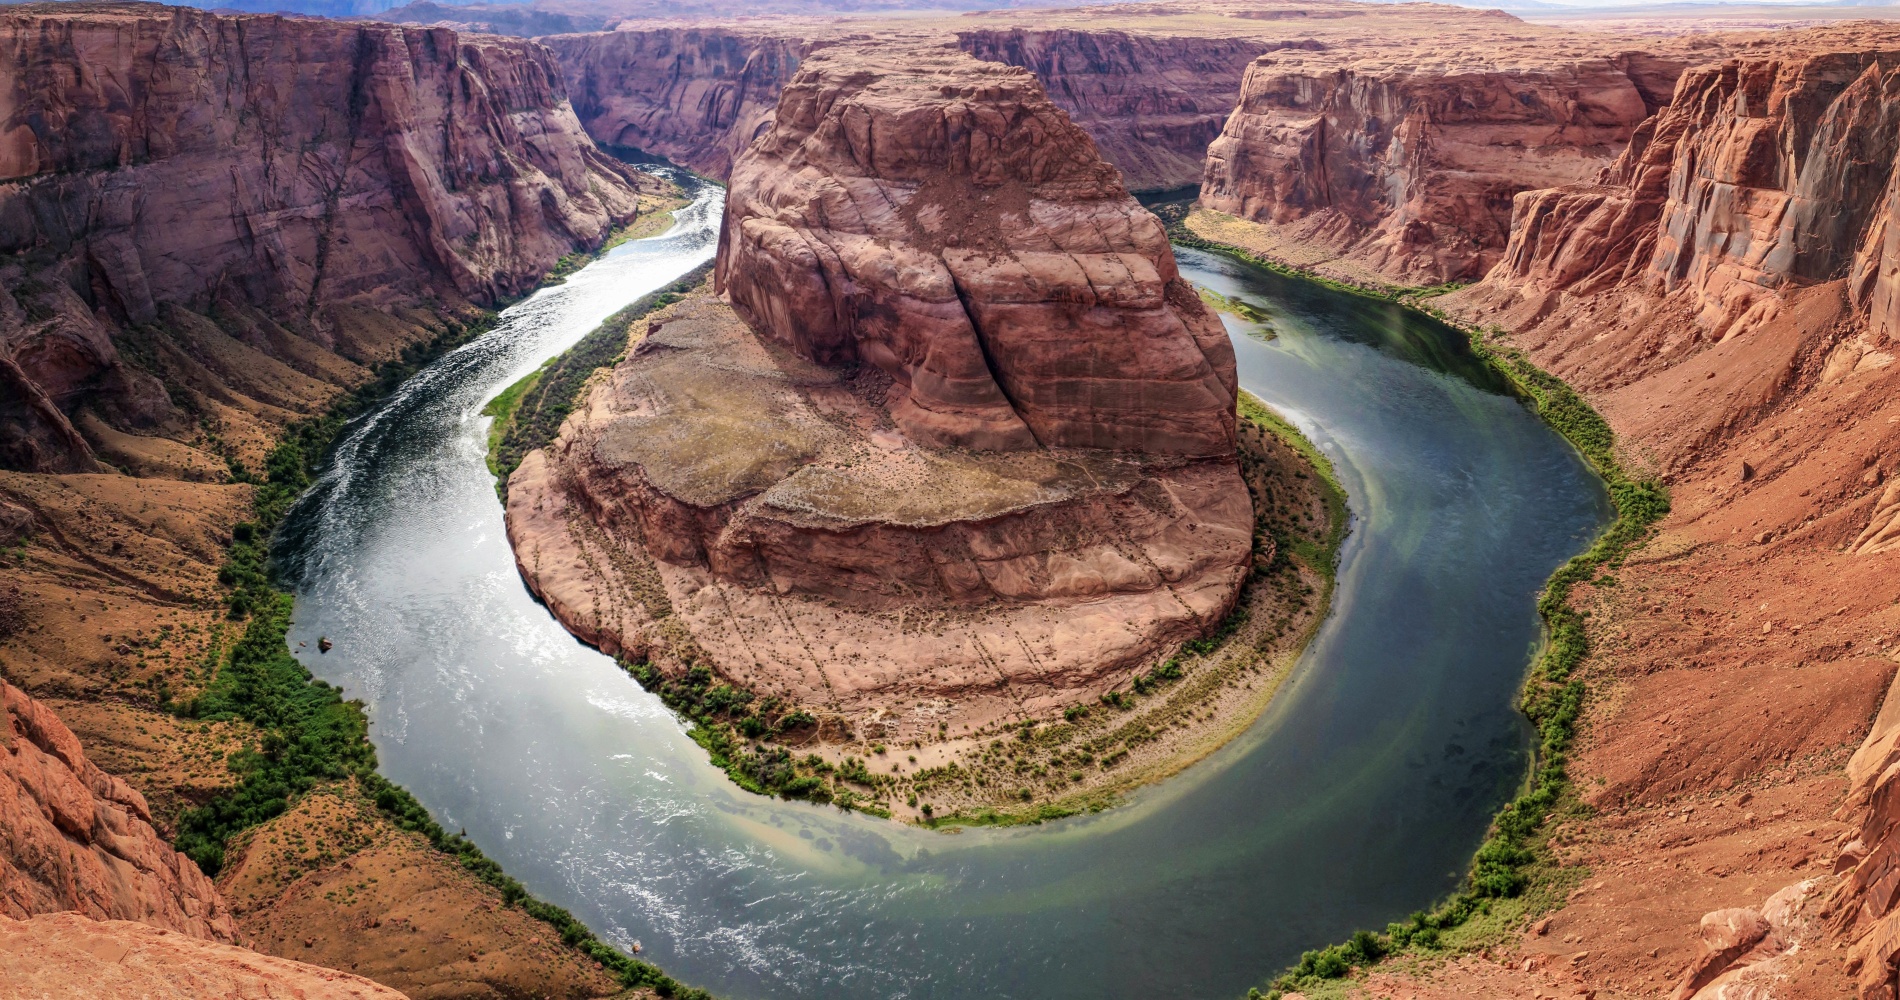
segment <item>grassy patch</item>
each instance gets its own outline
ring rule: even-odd
[[[644,316],[674,303],[705,281],[713,266],[708,261],[667,286],[638,299],[603,322],[568,351],[544,365],[538,372],[507,390],[488,405],[493,408],[512,392],[516,394],[507,406],[506,428],[499,416],[491,433],[489,466],[498,478],[498,489],[505,491],[506,481],[527,454],[552,442],[588,380],[601,368],[612,366],[624,357],[631,326]]]
[[[1464,331],[1474,355],[1502,376],[1548,425],[1570,442],[1605,482],[1617,516],[1585,552],[1572,558],[1552,574],[1536,605],[1547,638],[1529,671],[1518,704],[1538,731],[1538,744],[1525,791],[1501,810],[1476,854],[1462,889],[1435,907],[1390,924],[1383,932],[1360,931],[1349,941],[1303,954],[1300,963],[1274,980],[1269,998],[1291,990],[1320,994],[1354,971],[1394,955],[1428,956],[1500,941],[1532,916],[1559,905],[1582,872],[1555,864],[1537,834],[1556,815],[1582,811],[1567,773],[1567,757],[1587,692],[1584,682],[1573,675],[1590,651],[1582,614],[1570,603],[1571,590],[1607,567],[1615,568],[1651,535],[1653,526],[1670,511],[1666,490],[1655,480],[1631,475],[1617,459],[1615,436],[1606,421],[1564,381],[1537,367],[1522,351],[1496,343],[1503,331],[1476,331],[1422,302],[1449,289],[1370,288],[1316,278],[1293,268],[1196,237],[1176,220],[1168,220],[1176,242],[1230,255],[1252,264],[1354,294],[1372,296],[1405,305]]]
[[[501,477],[499,458],[501,447],[513,425],[515,413],[523,397],[535,388],[543,375],[558,360],[551,358],[538,369],[514,383],[486,404],[480,412],[493,419],[487,437],[487,465],[492,475]]]

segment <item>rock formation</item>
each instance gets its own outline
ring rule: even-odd
[[[85,470],[91,458],[65,414],[83,401],[120,426],[150,430],[171,410],[162,387],[122,363],[112,334],[119,329],[176,327],[171,309],[245,314],[257,340],[286,335],[349,354],[359,333],[416,319],[389,315],[404,307],[450,314],[524,293],[563,255],[599,241],[638,207],[631,176],[590,144],[566,104],[564,84],[548,52],[530,43],[428,30],[262,17],[225,17],[191,9],[136,5],[61,4],[10,8],[0,18],[8,129],[0,138],[0,249],[11,294],[0,306],[0,377],[13,389],[0,406],[0,465]]]
[[[6,969],[5,995],[22,997],[85,996],[139,997],[143,1000],[200,1000],[211,997],[295,997],[301,1000],[404,1000],[404,994],[354,975],[261,954],[239,947],[190,937],[140,923],[116,920],[95,921],[66,912],[21,921],[0,915],[0,962]]]
[[[627,360],[596,388],[547,450],[530,455],[510,480],[507,523],[524,576],[562,620],[588,641],[677,672],[697,660],[738,684],[892,732],[978,725],[1091,699],[1164,648],[1211,626],[1233,605],[1251,550],[1251,508],[1235,467],[1234,359],[1222,328],[1180,279],[1158,222],[1130,199],[1087,137],[1047,100],[1031,74],[932,46],[893,54],[837,46],[810,55],[783,94],[773,128],[735,165],[718,273],[732,306],[700,296],[658,314]],[[920,695],[947,700],[927,718],[901,715]]]
[[[1222,212],[1282,228],[1300,241],[1321,245],[1405,284],[1436,284],[1479,277],[1499,258],[1510,232],[1513,197],[1522,190],[1590,180],[1618,155],[1636,128],[1665,100],[1682,63],[1637,55],[1567,55],[1542,45],[1517,60],[1481,49],[1464,54],[1380,50],[1340,53],[1273,52],[1249,66],[1235,111],[1208,150],[1200,204]]]
[[[793,23],[767,26],[629,27],[605,33],[559,35],[541,39],[560,58],[579,119],[591,135],[606,146],[644,151],[719,177],[727,176],[737,155],[770,127],[779,94],[807,53],[851,35],[837,26]],[[907,29],[900,44],[916,44],[916,35],[935,36],[981,59],[1031,69],[1054,101],[1095,138],[1103,157],[1121,170],[1131,190],[1169,189],[1200,183],[1203,152],[1232,108],[1245,65],[1265,49],[1311,41],[1262,41],[1248,37],[1170,37],[1105,28],[947,30]],[[858,27],[895,35],[891,27],[856,23]]]
[[[217,890],[192,862],[175,852],[153,829],[145,798],[123,781],[106,774],[88,760],[72,732],[48,709],[5,681],[0,681],[0,702],[5,702],[6,726],[0,730],[5,752],[0,754],[0,914],[20,920],[42,913],[72,910],[95,920],[132,920],[195,937],[223,941],[237,940],[236,926]]]
[[[1234,448],[1234,359],[1224,331],[1177,272],[1160,222],[1130,199],[1112,170],[1027,71],[918,51],[919,73],[900,73],[894,63],[867,68],[861,56],[813,59],[781,96],[778,124],[735,167],[724,227],[717,285],[754,328],[820,365],[866,362],[893,379],[890,413],[902,432],[923,445],[1001,450],[1047,447],[1105,448],[1159,455],[1230,456]]]

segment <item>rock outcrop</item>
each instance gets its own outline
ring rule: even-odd
[[[236,941],[234,920],[212,882],[156,833],[144,798],[122,780],[104,773],[87,759],[76,737],[50,710],[5,681],[0,681],[0,702],[4,702],[6,722],[0,733],[0,913],[17,920],[55,911],[73,911],[95,920],[128,920],[211,940]]]
[[[1200,457],[1233,455],[1234,358],[1224,330],[1177,272],[1161,223],[1132,200],[1086,134],[1068,120],[1027,71],[921,49],[895,61],[868,63],[861,54],[810,59],[781,97],[777,124],[735,166],[722,237],[717,286],[754,328],[820,365],[868,363],[891,378],[890,415],[904,433],[922,445],[1003,451],[1063,446]]]
[[[1356,259],[1392,281],[1419,285],[1478,278],[1500,258],[1510,234],[1513,199],[1520,191],[1591,180],[1620,154],[1631,136],[1666,96],[1682,63],[1639,55],[1578,55],[1544,44],[1517,58],[1487,52],[1272,52],[1250,65],[1234,112],[1208,150],[1200,204],[1215,210],[1283,229],[1296,239]]]
[[[1235,464],[1235,362],[1223,329],[1178,276],[1163,232],[1029,74],[936,46],[897,53],[833,46],[809,56],[782,97],[773,127],[735,165],[717,274],[732,304],[699,295],[654,316],[629,358],[597,385],[548,449],[531,454],[509,480],[507,521],[523,576],[559,617],[586,640],[675,674],[697,662],[745,688],[889,731],[971,729],[1092,699],[1167,648],[1212,626],[1233,606],[1250,560],[1252,508]],[[900,718],[919,697],[940,700],[928,718]]]
[[[0,379],[13,389],[0,404],[0,463],[18,468],[86,470],[92,459],[66,415],[83,402],[122,427],[150,429],[170,411],[163,388],[123,364],[115,344],[118,330],[163,331],[180,324],[170,310],[243,315],[253,341],[290,337],[348,354],[363,331],[417,323],[403,309],[448,315],[522,294],[563,255],[597,243],[638,209],[632,177],[590,143],[567,105],[564,83],[548,51],[530,43],[447,31],[206,12],[154,5],[58,4],[9,8],[0,18],[0,103],[10,110],[0,140],[0,247],[9,295],[0,304]],[[297,364],[289,347],[271,350]]]
[[[137,997],[141,1000],[202,1000],[213,997],[294,997],[303,1000],[404,1000],[404,994],[354,975],[260,954],[243,948],[173,933],[143,923],[115,920],[93,920],[69,913],[41,915],[24,921],[0,915],[0,963],[7,971],[0,993],[10,997]]]

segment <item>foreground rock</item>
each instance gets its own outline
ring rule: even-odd
[[[15,997],[88,996],[138,997],[142,1000],[200,1000],[211,997],[296,997],[305,1000],[403,1000],[404,994],[354,975],[260,954],[238,947],[173,933],[141,923],[118,920],[95,921],[67,912],[20,921],[0,915],[0,962],[7,969],[0,995]]]
[[[6,726],[0,730],[5,752],[0,754],[0,913],[18,919],[56,911],[74,911],[96,920],[132,920],[199,938],[233,942],[238,936],[232,917],[211,881],[155,833],[144,797],[123,781],[106,774],[87,759],[76,737],[50,710],[5,681],[0,681]]]

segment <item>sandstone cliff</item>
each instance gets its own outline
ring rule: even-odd
[[[634,351],[587,396],[550,447],[530,455],[509,480],[508,526],[523,575],[559,618],[584,639],[678,677],[696,662],[733,684],[822,714],[829,741],[848,731],[898,739],[964,737],[995,723],[1049,716],[1125,681],[1163,651],[1210,627],[1233,607],[1251,558],[1251,505],[1235,465],[1235,362],[1223,329],[1178,276],[1162,230],[1029,74],[933,45],[899,52],[839,45],[809,55],[781,97],[773,127],[735,165],[717,274],[732,304],[699,295],[650,317]]]
[[[548,52],[529,43],[430,30],[247,16],[138,5],[61,4],[9,8],[0,19],[6,126],[0,137],[0,245],[11,295],[0,306],[0,374],[14,390],[0,413],[0,460],[13,467],[89,469],[91,457],[66,414],[83,402],[120,427],[152,430],[172,409],[158,383],[123,363],[113,335],[121,329],[164,330],[184,324],[172,311],[243,313],[252,341],[291,340],[367,360],[356,335],[417,322],[401,308],[450,314],[526,292],[564,253],[599,242],[638,206],[630,176],[590,144],[566,104],[564,84]],[[311,367],[294,344],[266,348],[294,366]]]
[[[17,920],[48,912],[72,910],[96,920],[133,920],[200,938],[234,942],[238,933],[226,905],[209,879],[157,835],[145,799],[122,780],[104,773],[87,759],[73,733],[47,708],[4,681],[0,681],[0,702],[4,702],[7,725],[0,732],[6,750],[0,757],[0,912]]]
[[[1242,72],[1252,57],[1273,47],[1317,45],[1309,39],[1258,40],[1249,26],[1237,23],[1226,36],[1176,36],[1108,27],[1037,29],[1021,27],[969,29],[959,24],[924,23],[899,29],[874,23],[627,28],[606,33],[563,35],[541,39],[561,60],[581,123],[602,144],[641,150],[725,178],[738,154],[769,127],[780,91],[810,51],[866,31],[889,36],[895,44],[914,44],[921,39],[956,45],[977,58],[1031,69],[1042,82],[1053,101],[1094,138],[1104,158],[1119,169],[1131,190],[1171,189],[1200,183],[1203,153],[1234,105]]]
[[[1593,706],[1573,767],[1600,816],[1554,835],[1603,877],[1525,940],[1533,959],[1557,958],[1580,938],[1597,942],[1569,967],[1597,987],[1628,988],[1631,971],[1678,997],[1896,995],[1893,789],[1895,610],[1894,530],[1900,397],[1889,323],[1899,34],[1878,25],[1851,25],[1765,39],[1751,56],[1697,65],[1598,180],[1517,194],[1508,249],[1481,284],[1437,300],[1472,323],[1488,325],[1588,394],[1620,434],[1627,462],[1662,472],[1675,508],[1656,539],[1607,586],[1578,588],[1591,614],[1590,683],[1614,695]],[[1630,926],[1688,930],[1700,920],[1700,946],[1649,950]]]
[[[1319,47],[1313,40],[1152,35],[1117,29],[1086,30],[1074,28],[960,31],[957,44],[976,58],[1029,69],[1042,82],[1052,100],[1093,137],[1104,158],[1119,169],[1127,187],[1138,192],[1176,189],[1201,183],[1205,152],[1235,105],[1246,66],[1262,52],[1283,47]]]
[[[1293,240],[1326,248],[1400,284],[1436,284],[1479,277],[1496,261],[1507,243],[1514,195],[1524,190],[1590,180],[1615,159],[1635,130],[1667,95],[1682,63],[1638,54],[1579,55],[1546,43],[1517,58],[1482,49],[1459,53],[1410,49],[1311,53],[1277,52],[1262,56],[1248,68],[1234,112],[1208,149],[1201,205],[1282,230]]]
[[[618,993],[615,977],[345,784],[320,788],[233,846],[234,907],[163,843],[184,809],[204,804],[236,783],[229,754],[256,746],[259,731],[245,722],[185,722],[163,705],[200,691],[244,625],[228,620],[220,574],[238,523],[254,517],[251,478],[288,426],[376,376],[376,367],[464,335],[481,310],[529,290],[561,257],[596,246],[634,213],[652,181],[601,155],[574,120],[551,55],[533,43],[422,30],[124,4],[13,6],[0,13],[0,288],[0,628],[0,670],[37,700],[10,717],[10,757],[0,752],[1,914],[60,908],[248,941],[263,950],[355,968],[430,998]],[[91,950],[126,957],[105,993],[396,995],[351,978],[248,955],[215,954],[105,925],[74,937],[46,916],[6,928],[6,987],[16,985],[14,954],[64,976]],[[381,877],[371,894],[328,892],[355,872]],[[70,990],[70,980],[34,980],[35,995]],[[307,857],[279,847],[322,841]],[[164,964],[168,983],[135,975]]]
[[[737,155],[770,126],[781,88],[788,82],[812,43],[794,35],[708,27],[683,29],[663,28],[552,36],[541,40],[559,58],[578,118],[589,134],[603,145],[659,156],[714,177],[726,178]]]

